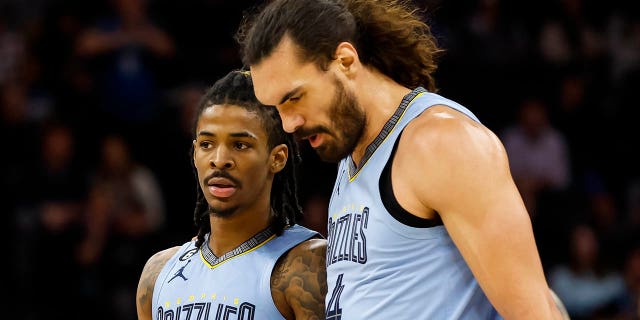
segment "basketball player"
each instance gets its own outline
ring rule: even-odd
[[[137,311],[139,319],[167,320],[172,319],[324,319],[324,299],[326,292],[325,258],[326,242],[318,233],[295,224],[301,213],[296,193],[296,143],[292,136],[284,132],[276,109],[259,104],[254,95],[249,73],[234,71],[217,81],[206,93],[199,104],[193,142],[193,163],[198,184],[198,192],[194,220],[199,229],[197,236],[191,242],[159,252],[149,259],[142,272],[137,291]]]
[[[307,140],[323,160],[340,162],[330,203],[328,223],[326,319],[562,319],[547,283],[532,232],[531,221],[509,171],[508,160],[501,141],[465,107],[437,94],[433,74],[439,49],[428,27],[409,3],[389,0],[273,0],[243,24],[238,33],[245,64],[250,67],[258,100],[267,105],[276,105],[286,131]]]

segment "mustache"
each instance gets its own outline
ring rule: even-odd
[[[308,128],[299,128],[294,134],[294,138],[297,140],[301,140],[305,137],[308,137],[317,134],[322,133],[331,134],[328,128],[324,126],[314,126],[316,127]]]
[[[209,181],[213,178],[224,178],[229,180],[238,188],[242,186],[242,183],[237,179],[231,175],[226,171],[222,170],[219,170],[215,171],[204,179],[204,183],[208,185]]]

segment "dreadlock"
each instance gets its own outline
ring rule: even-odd
[[[295,224],[302,215],[302,210],[298,199],[297,178],[297,168],[301,161],[298,145],[292,134],[286,133],[283,128],[280,116],[275,107],[262,105],[254,95],[252,80],[249,71],[236,70],[229,73],[224,77],[215,82],[206,92],[199,102],[193,125],[194,140],[198,121],[204,110],[214,105],[231,105],[238,106],[256,114],[261,119],[261,123],[268,136],[268,148],[271,149],[280,144],[285,144],[289,150],[290,159],[282,170],[275,175],[270,196],[270,202],[274,218],[271,227],[276,234],[280,235],[286,226]],[[194,222],[198,230],[196,246],[200,247],[204,241],[204,236],[211,231],[209,216],[209,206],[199,185],[197,171],[192,160],[191,165],[196,178],[196,189],[197,195],[194,213]],[[195,151],[192,146],[191,155]]]

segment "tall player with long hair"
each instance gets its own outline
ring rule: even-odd
[[[306,139],[323,160],[340,163],[328,213],[328,226],[326,319],[522,319],[561,319],[561,313],[548,286],[537,249],[529,216],[510,173],[507,156],[502,143],[469,109],[438,94],[434,76],[440,51],[429,27],[410,1],[378,0],[273,0],[243,24],[237,34],[242,46],[244,63],[251,68],[256,96],[264,104],[277,106],[285,129],[300,139]]]

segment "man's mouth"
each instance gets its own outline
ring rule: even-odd
[[[221,198],[227,198],[233,195],[237,189],[237,187],[235,183],[229,179],[221,177],[213,177],[207,181],[208,189],[211,194],[216,197]]]
[[[214,196],[220,198],[227,198],[233,195],[237,189],[236,187],[227,185],[219,185],[215,184],[213,185],[209,185],[208,188],[209,192]]]
[[[321,135],[319,134],[315,134],[308,137],[307,138],[311,146],[311,147],[316,148],[320,146],[323,140]]]

